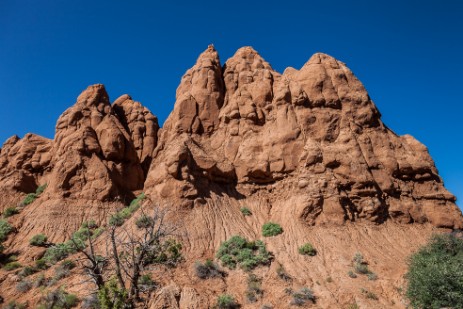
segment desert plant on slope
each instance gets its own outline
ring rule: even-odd
[[[317,253],[316,249],[309,243],[305,243],[305,244],[298,248],[298,252],[303,255],[315,256]]]
[[[417,308],[463,308],[463,240],[450,234],[434,235],[429,242],[411,257],[408,272],[406,276],[408,280],[408,285],[406,295],[409,300],[412,307]]]
[[[279,224],[271,222],[266,222],[262,227],[262,235],[265,237],[269,237],[278,235],[284,232],[283,231],[283,230]]]
[[[250,274],[248,275],[247,284],[247,288],[245,294],[246,297],[249,302],[254,303],[252,302],[257,302],[258,298],[262,296],[263,294],[263,290],[261,289],[261,285],[262,279],[257,277],[255,274]]]
[[[46,235],[42,234],[37,234],[32,237],[29,242],[31,246],[37,246],[41,247],[42,246],[46,246],[47,244],[48,239]]]
[[[6,240],[7,236],[13,231],[13,228],[6,220],[0,219],[0,243]]]
[[[37,188],[35,193],[31,193],[27,194],[23,201],[20,204],[20,206],[26,206],[32,203],[33,202],[43,193],[47,186],[45,183],[44,185],[42,185]]]
[[[240,210],[241,212],[244,216],[248,216],[252,215],[252,213],[250,209],[246,207],[242,207]]]
[[[305,287],[304,287],[299,290],[300,291],[294,292],[292,294],[292,301],[291,299],[290,305],[301,306],[305,305],[308,302],[316,303],[315,302],[316,299],[313,293],[309,288]]]
[[[133,213],[140,208],[141,204],[141,203],[145,198],[145,197],[144,193],[142,193],[136,197],[129,205],[110,217],[109,224],[113,226],[120,226],[129,218],[130,218]]]
[[[232,309],[237,308],[240,306],[239,305],[234,298],[234,297],[228,294],[223,294],[218,296],[216,307],[220,309]]]
[[[216,255],[218,259],[220,259],[223,265],[231,269],[233,269],[239,266],[245,270],[250,270],[260,265],[265,265],[271,262],[272,255],[266,250],[265,245],[262,241],[248,241],[244,238],[240,236],[234,236],[221,244]]]
[[[3,213],[3,217],[6,218],[7,218],[19,213],[19,210],[15,207],[9,207],[5,209]]]
[[[204,262],[206,263],[196,262],[194,267],[196,275],[201,279],[205,279],[217,277],[221,277],[224,275],[217,264],[212,261],[212,260],[209,259]]]
[[[9,271],[22,267],[22,266],[19,262],[13,261],[14,262],[10,262],[4,265],[3,268],[4,270]]]
[[[67,309],[72,308],[78,306],[79,300],[76,295],[71,294],[67,292],[62,288],[52,291],[48,292],[42,299],[42,301],[38,308],[41,309]]]

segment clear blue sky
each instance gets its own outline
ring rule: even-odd
[[[30,132],[53,138],[55,123],[60,114],[73,103],[80,92],[92,83],[104,83],[112,100],[125,93],[147,106],[163,122],[172,109],[175,98],[175,90],[184,72],[193,65],[199,53],[206,49],[208,44],[214,43],[223,62],[241,46],[252,45],[280,73],[289,65],[299,69],[315,51],[327,53],[346,63],[364,84],[383,115],[383,121],[398,134],[410,133],[428,147],[448,189],[463,201],[463,143],[462,134],[463,98],[463,1],[370,1],[269,1],[135,1],[0,0],[0,143],[13,134],[21,136]]]

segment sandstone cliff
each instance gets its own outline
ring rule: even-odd
[[[17,254],[24,265],[40,257],[44,252],[29,246],[29,240],[34,234],[45,233],[51,242],[65,241],[84,221],[93,220],[104,227],[110,214],[127,204],[142,191],[148,196],[145,207],[155,204],[172,210],[174,221],[182,224],[185,262],[176,269],[157,274],[163,286],[150,303],[152,308],[206,308],[212,306],[218,294],[225,292],[233,293],[248,308],[258,308],[267,302],[280,309],[288,306],[288,297],[283,290],[310,285],[317,295],[317,306],[324,308],[340,308],[355,301],[366,308],[404,308],[403,297],[398,290],[403,287],[407,256],[439,228],[463,229],[463,218],[452,194],[447,191],[425,146],[409,135],[399,136],[382,123],[380,114],[362,84],[343,63],[325,54],[317,53],[300,69],[288,68],[280,75],[252,47],[243,47],[222,65],[214,46],[209,46],[182,78],[176,93],[174,109],[161,129],[156,117],[144,106],[125,94],[111,103],[103,85],[90,85],[58,119],[53,141],[30,133],[21,139],[14,135],[0,148],[0,211],[16,205],[22,211],[9,220],[16,230],[6,243],[6,254]],[[226,278],[203,281],[196,278],[192,269],[195,261],[213,257],[221,242],[236,234],[253,239],[261,238],[260,227],[267,221],[278,222],[283,228],[284,234],[265,240],[275,256],[272,264],[257,271],[263,281],[264,297],[256,304],[247,304],[243,296],[245,273],[232,270]],[[379,280],[372,282],[360,278],[355,281],[346,276],[353,254],[362,252],[379,275]],[[39,299],[37,290],[24,295],[16,291],[13,284],[18,278],[11,273],[0,270],[1,295],[12,300]],[[83,295],[91,286],[82,282],[80,274],[76,272],[67,282],[75,293]],[[318,249],[318,256],[309,259],[298,254],[297,248],[309,240]],[[367,300],[359,290],[367,286],[378,294],[379,301]],[[46,183],[46,189],[26,205],[22,202],[26,196]],[[279,265],[284,265],[292,279],[284,282],[275,274]],[[248,207],[253,215],[245,218],[239,210]]]

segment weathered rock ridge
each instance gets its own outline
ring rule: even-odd
[[[361,83],[343,63],[325,54],[317,53],[299,70],[288,68],[280,75],[251,47],[242,47],[222,67],[217,51],[211,45],[199,57],[195,65],[185,73],[177,90],[174,109],[161,130],[156,117],[146,108],[125,94],[111,104],[103,85],[91,85],[78,98],[76,103],[62,114],[57,123],[55,138],[51,140],[30,134],[21,139],[15,136],[6,141],[0,151],[0,175],[1,207],[5,208],[21,194],[32,192],[43,183],[48,183],[46,199],[70,199],[106,201],[127,200],[133,197],[133,191],[143,190],[152,198],[183,207],[203,205],[213,196],[226,196],[231,199],[239,200],[261,195],[269,206],[284,200],[293,207],[298,218],[310,225],[365,220],[381,223],[389,219],[402,223],[429,222],[438,227],[463,228],[462,214],[455,204],[455,197],[446,190],[426,147],[409,135],[398,136],[382,123],[379,112]]]

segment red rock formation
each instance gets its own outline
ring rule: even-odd
[[[273,190],[290,190],[302,205],[300,215],[309,224],[329,222],[340,223],[362,219],[379,222],[391,219],[406,223],[431,221],[435,226],[462,227],[461,213],[454,203],[455,199],[444,187],[426,148],[411,136],[398,137],[381,122],[380,114],[363,86],[345,64],[325,54],[317,53],[299,70],[288,68],[281,76],[251,47],[240,48],[225,64],[222,72],[216,50],[211,45],[198,59],[196,65],[185,74],[178,89],[174,110],[168,119],[161,135],[160,143],[145,185],[147,193],[167,199],[180,199],[183,205],[204,201],[214,187],[230,194],[248,196],[247,188],[253,191],[272,186]],[[271,198],[268,203],[276,202]]]

